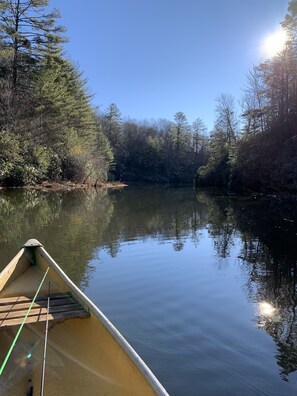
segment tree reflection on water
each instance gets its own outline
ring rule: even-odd
[[[113,257],[117,256],[124,241],[153,238],[161,243],[170,242],[175,251],[183,250],[186,241],[190,240],[195,246],[199,246],[201,233],[206,230],[211,237],[218,257],[224,259],[229,257],[235,238],[241,241],[241,253],[237,259],[241,266],[246,281],[244,290],[250,302],[255,305],[257,326],[267,332],[273,339],[277,347],[276,359],[283,379],[287,380],[289,374],[297,370],[297,337],[296,298],[297,256],[296,244],[297,236],[297,208],[295,202],[286,201],[282,202],[272,199],[236,198],[200,191],[196,194],[189,188],[148,188],[133,188],[122,191],[88,190],[45,192],[30,190],[19,190],[1,191],[0,196],[0,261],[2,269],[24,242],[31,237],[38,238],[71,278],[82,288],[86,287],[92,268],[89,263],[103,249]]]
[[[2,269],[26,241],[31,238],[35,238],[40,241],[76,284],[83,288],[88,284],[88,273],[93,269],[88,266],[88,262],[93,256],[95,247],[112,215],[113,206],[109,199],[105,190],[87,190],[44,192],[33,190],[18,190],[2,191],[0,195],[0,265]],[[100,223],[100,228],[96,225]]]
[[[288,375],[297,370],[297,320],[296,313],[297,298],[296,294],[297,256],[296,244],[297,240],[297,210],[295,201],[288,201],[282,202],[275,199],[259,199],[230,198],[202,193],[198,193],[197,198],[206,204],[210,218],[210,231],[214,239],[215,246],[220,257],[227,257],[234,234],[239,235],[242,243],[240,261],[247,280],[245,290],[249,300],[255,304],[257,326],[267,332],[274,339],[277,349],[276,359],[280,369],[282,378],[287,381]]]

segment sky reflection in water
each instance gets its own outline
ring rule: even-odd
[[[44,193],[35,191],[2,191],[0,195],[0,261],[3,268],[26,239],[37,237],[67,273],[94,301],[114,323],[149,365],[173,396],[220,395],[295,395],[297,390],[297,341],[296,296],[297,262],[296,241],[297,211],[295,203],[232,198],[201,192],[195,193],[191,188],[144,188],[140,187],[116,191],[81,191]]]

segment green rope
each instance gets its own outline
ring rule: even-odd
[[[48,267],[39,286],[33,299],[25,316],[21,324],[10,348],[1,366],[0,371],[0,376],[1,376],[6,365],[10,356],[17,341],[23,327],[31,310],[32,307],[39,292],[43,283],[50,268],[51,267]]]

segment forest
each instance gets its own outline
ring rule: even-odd
[[[236,111],[233,98],[227,95],[220,96],[217,106],[217,117],[209,143],[209,156],[207,164],[198,169],[196,180],[196,186],[214,185],[223,187],[230,192],[296,193],[297,189],[297,38],[297,1],[293,0],[289,2],[287,14],[281,24],[287,36],[286,46],[280,53],[256,66],[249,72],[243,97],[240,102],[240,112]],[[236,116],[239,112],[240,116]]]
[[[0,0],[0,183],[6,186],[19,186],[38,183],[45,180],[52,181],[68,180],[84,183],[92,182],[94,184],[106,179],[109,165],[113,157],[111,147],[100,125],[95,110],[90,103],[91,98],[86,83],[77,67],[63,54],[64,29],[56,23],[60,13],[56,10],[47,14],[48,0]]]
[[[206,186],[221,187],[231,193],[248,193],[252,192],[271,193],[285,192],[297,193],[297,0],[289,1],[287,14],[281,23],[288,37],[285,49],[276,56],[254,66],[248,74],[243,96],[239,101],[227,93],[218,94],[215,106],[215,120],[212,130],[208,131],[202,119],[198,117],[190,124],[184,112],[178,110],[173,116],[173,121],[165,119],[153,120],[133,120],[123,116],[115,103],[111,103],[106,109],[97,108],[93,105],[87,82],[79,68],[68,58],[63,46],[66,41],[65,29],[58,24],[59,14],[58,10],[49,11],[49,0],[0,0],[0,186],[16,186],[33,185],[44,181],[53,182],[69,181],[96,186],[107,180],[121,180],[127,182],[194,183],[197,187]]]

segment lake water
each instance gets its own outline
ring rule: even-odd
[[[249,396],[262,395],[277,396],[296,395],[297,391],[297,207],[296,202],[281,202],[275,199],[231,198],[204,191],[195,192],[192,188],[175,188],[134,186],[119,190],[84,190],[56,192],[43,192],[31,190],[0,191],[0,267],[4,267],[28,238],[37,238],[70,277],[99,307],[121,332],[149,366],[172,396]]]

